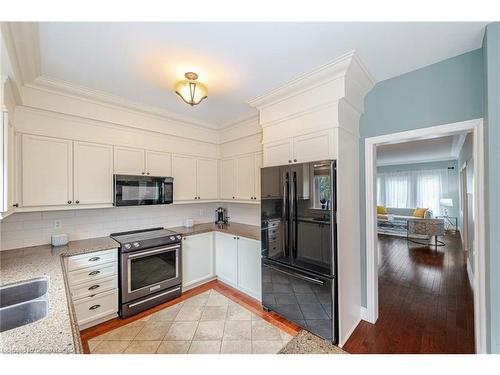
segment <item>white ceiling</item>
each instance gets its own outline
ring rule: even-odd
[[[480,22],[458,23],[202,23],[39,23],[39,31],[42,74],[92,89],[99,90],[142,104],[159,108],[218,126],[222,126],[236,119],[255,113],[246,101],[332,60],[350,50],[355,50],[378,82],[480,47],[485,24]],[[209,86],[209,98],[197,106],[191,107],[182,102],[172,89],[174,82],[182,79],[185,71],[197,71],[200,80]]]
[[[437,161],[457,159],[465,138],[466,133],[427,139],[377,146],[377,166],[388,165],[393,165],[417,163]]]

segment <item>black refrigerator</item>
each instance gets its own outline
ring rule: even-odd
[[[261,227],[262,257],[262,303],[265,309],[275,312],[301,326],[305,329],[333,343],[338,343],[338,310],[336,272],[337,246],[336,203],[336,160],[326,160],[317,162],[261,168]]]

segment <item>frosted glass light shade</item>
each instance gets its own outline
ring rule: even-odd
[[[208,89],[202,82],[198,82],[194,79],[188,79],[180,81],[175,84],[175,92],[188,104],[192,106],[199,104],[203,99],[207,98],[208,94]],[[188,73],[185,74],[188,76]]]
[[[443,198],[441,199],[440,200],[440,205],[444,207],[453,207],[453,202],[451,198]]]

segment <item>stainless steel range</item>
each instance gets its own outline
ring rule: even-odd
[[[111,234],[112,238],[120,244],[120,259],[119,266],[120,288],[120,316],[124,318],[165,302],[181,295],[182,274],[181,239],[181,234],[162,228],[149,229]]]

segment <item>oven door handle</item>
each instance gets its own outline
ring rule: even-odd
[[[314,283],[318,285],[324,286],[325,282],[321,280],[303,275],[298,274],[294,272],[289,272],[279,268],[266,264],[264,264],[264,266],[287,275],[304,280],[305,281]]]
[[[180,245],[175,245],[177,246],[173,246],[159,249],[141,252],[140,253],[132,254],[128,255],[128,258],[134,258],[143,256],[148,255],[164,252],[172,249],[179,249],[180,247]]]

